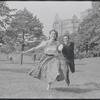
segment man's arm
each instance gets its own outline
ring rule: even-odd
[[[74,46],[74,54],[77,54],[79,52],[75,44]]]
[[[61,52],[63,48],[63,47],[62,43],[58,48],[59,49],[57,50]]]

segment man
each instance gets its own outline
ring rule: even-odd
[[[74,57],[74,43],[70,41],[70,39],[69,35],[64,35],[63,40],[63,45],[62,43],[59,47],[59,50],[62,51],[63,60],[62,60],[64,68],[63,70],[66,81],[68,85],[70,84],[69,75],[69,68],[71,72],[74,73],[75,71]]]

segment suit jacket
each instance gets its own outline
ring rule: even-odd
[[[76,72],[75,71],[74,57],[74,43],[72,41],[68,47],[67,45],[63,43],[63,46],[62,53],[64,57],[65,59],[66,57],[66,64],[68,64],[72,73]]]
[[[68,59],[74,59],[74,43],[72,41],[68,47],[67,45],[63,43],[63,47],[62,52],[63,56],[67,58]]]

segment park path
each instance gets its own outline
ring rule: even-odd
[[[52,89],[49,91],[46,90],[46,88],[47,84],[39,80],[35,79],[28,75],[28,72],[34,65],[29,57],[25,57],[24,60],[24,64],[22,65],[21,66],[19,62],[14,62],[6,61],[4,58],[0,59],[0,98],[56,98],[57,99],[66,98],[66,99],[73,98],[71,99],[76,98],[100,98],[100,58],[94,58],[82,59],[82,61],[78,60],[75,60],[76,68],[76,73],[72,74],[70,71],[70,78],[71,82],[70,86],[67,86],[67,85],[64,81],[60,82],[57,83],[57,82],[52,85]]]

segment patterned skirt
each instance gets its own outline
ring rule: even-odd
[[[59,57],[51,55],[47,55],[45,54],[41,59],[38,66],[35,67],[35,69],[33,69],[28,73],[35,78],[39,79],[48,83],[51,83],[55,81],[61,81],[65,79],[65,76],[63,70],[61,68],[61,62],[59,58]]]

